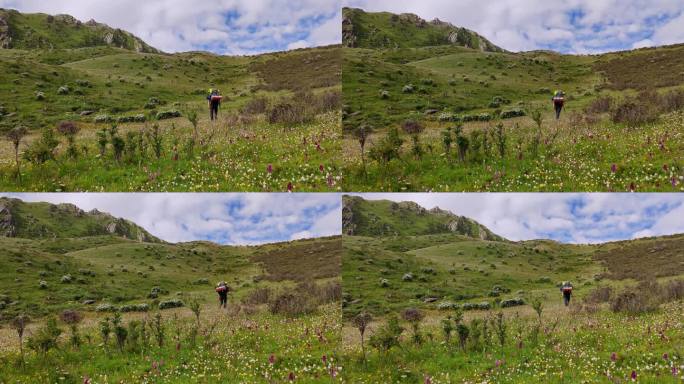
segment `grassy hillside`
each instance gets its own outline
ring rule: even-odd
[[[50,238],[73,238],[104,235],[117,235],[127,239],[153,243],[162,241],[150,234],[146,230],[127,220],[119,218],[94,210],[90,212],[86,212],[71,204],[27,203],[17,199],[0,198],[0,229],[3,236],[35,239]]]
[[[290,183],[293,190],[314,191],[337,190],[341,175],[338,162],[340,147],[339,127],[341,56],[339,47],[314,48],[246,57],[220,56],[205,52],[189,52],[170,55],[146,49],[139,50],[123,45],[93,45],[70,43],[71,34],[53,34],[51,38],[64,40],[65,44],[53,44],[53,48],[38,46],[18,46],[0,50],[0,130],[4,136],[14,129],[25,127],[26,132],[19,141],[20,170],[17,174],[14,143],[8,138],[0,148],[0,184],[3,190],[39,191],[147,191],[233,190],[238,191],[286,191]],[[217,121],[210,121],[206,97],[210,88],[219,89],[224,97]],[[63,121],[73,122],[77,128],[65,130],[59,127]],[[33,20],[31,15],[19,15],[22,19]]]
[[[98,46],[109,46],[142,52],[159,52],[158,50],[150,46],[140,39],[133,35],[120,29],[115,29],[92,20],[84,23],[68,15],[26,14],[13,10],[0,9],[0,48],[9,48],[28,49],[43,48],[47,49],[76,48]]]
[[[565,55],[547,51],[519,52],[488,52],[446,44],[427,46],[405,39],[408,45],[396,47],[364,46],[344,47],[343,76],[344,103],[343,108],[345,186],[347,190],[384,191],[680,191],[684,177],[681,153],[681,122],[684,103],[684,45],[678,45],[596,55]],[[566,92],[566,104],[560,120],[556,122],[551,101],[552,93],[559,89]],[[383,28],[397,33],[403,29],[398,25],[388,25]],[[361,26],[375,25],[370,20],[358,19]]]
[[[340,333],[340,274],[342,249],[340,236],[254,246],[226,246],[200,241],[174,244],[161,242],[155,238],[131,239],[128,233],[93,233],[90,229],[115,219],[100,212],[85,213],[70,205],[53,205],[4,199],[0,211],[4,219],[11,213],[15,224],[13,237],[0,236],[0,382],[60,382],[67,383],[134,382],[183,383],[187,382],[230,383],[279,381],[328,382],[339,374],[338,350]],[[226,310],[217,307],[216,281],[226,281],[231,289]],[[25,323],[23,339],[17,337],[16,326]]]
[[[398,203],[385,200],[375,201],[365,200],[361,197],[343,196],[343,233],[358,236],[401,236],[422,235],[446,233],[456,234],[476,239],[501,241],[505,240],[474,220],[458,216],[438,208],[428,210],[412,202],[402,202]]]
[[[70,204],[27,203],[14,199],[2,198],[0,202],[3,230],[0,272],[2,303],[2,319],[7,320],[19,313],[25,312],[33,316],[43,316],[68,307],[94,311],[99,304],[124,305],[146,303],[152,307],[161,300],[197,291],[205,297],[213,297],[212,284],[220,280],[229,281],[234,287],[238,298],[255,287],[330,280],[339,276],[341,246],[339,237],[253,247],[232,247],[203,242],[175,244],[164,243],[133,223],[98,211],[84,212]],[[159,286],[161,294],[151,297],[151,289]]]
[[[371,382],[389,377],[393,382],[410,383],[422,380],[434,383],[466,382],[536,383],[625,382],[635,375],[641,383],[677,382],[681,379],[684,327],[682,322],[684,235],[679,235],[592,245],[573,245],[544,240],[514,242],[488,241],[452,234],[415,235],[402,234],[379,236],[343,236],[343,306],[346,379]],[[558,286],[563,281],[571,281],[575,287],[570,307],[564,307]],[[365,353],[362,349],[359,326],[365,324]],[[360,205],[369,214],[374,210]]]
[[[449,44],[485,51],[504,51],[486,39],[478,34],[465,28],[460,28],[448,23],[439,21],[438,19],[428,22],[413,14],[405,14],[397,15],[385,12],[372,13],[355,8],[343,8],[343,46],[357,48],[396,48],[433,46]]]

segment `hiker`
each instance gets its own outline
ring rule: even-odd
[[[565,281],[561,286],[560,290],[563,296],[563,299],[565,306],[569,306],[570,301],[572,293],[573,287],[572,283]]]
[[[564,106],[565,97],[565,93],[561,90],[557,90],[552,98],[556,114],[556,120],[559,120],[561,112]]]
[[[213,122],[213,120],[217,119],[219,107],[221,102],[222,98],[218,89],[209,89],[209,94],[207,98],[210,111],[210,118]]]
[[[215,289],[219,296],[220,308],[227,308],[227,297],[230,290],[230,289],[226,283],[226,282],[223,281],[218,283],[216,289]]]

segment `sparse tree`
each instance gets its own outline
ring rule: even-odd
[[[99,151],[101,157],[105,157],[104,156],[106,152],[106,147],[109,141],[107,135],[107,130],[106,128],[102,128],[101,130],[97,132],[97,140]]]
[[[419,329],[420,323],[424,318],[425,316],[423,312],[416,308],[408,308],[402,312],[402,317],[405,321],[409,322],[412,328],[413,334],[413,341],[417,344],[421,344],[423,340],[422,336]]]
[[[365,146],[367,139],[370,135],[372,131],[372,127],[364,124],[356,128],[353,132],[354,136],[357,140],[360,146],[362,163],[364,167],[365,172]]]
[[[461,349],[461,350],[465,352],[466,346],[466,345],[470,331],[469,327],[462,323],[458,323],[460,324],[457,324],[456,329],[459,339],[459,345]]]
[[[494,320],[493,325],[495,331],[499,341],[499,343],[502,349],[504,348],[507,336],[507,325],[505,321],[504,314],[503,312],[498,312]]]
[[[420,134],[423,132],[424,128],[420,123],[414,120],[407,120],[402,124],[402,128],[405,132],[411,136],[413,143],[413,148],[412,150],[416,158],[422,158],[423,150],[420,144]]]
[[[531,112],[530,117],[535,123],[537,128],[535,134],[534,138],[532,140],[530,151],[535,158],[538,154],[540,143],[541,145],[542,135],[543,115],[541,109],[536,109]]]
[[[199,134],[198,129],[198,115],[197,111],[193,109],[194,110],[190,110],[185,113],[187,119],[189,120],[193,127],[193,138],[196,143],[197,143]]]
[[[159,129],[159,124],[155,123],[152,125],[152,129],[149,133],[149,139],[152,144],[152,149],[154,150],[154,154],[157,159],[161,158],[162,153],[163,139],[161,133]]]
[[[447,159],[450,159],[450,154],[451,146],[453,142],[452,132],[451,131],[451,127],[446,127],[442,132],[442,141],[443,145],[446,155]]]
[[[79,348],[81,344],[80,336],[78,330],[78,324],[82,321],[83,317],[81,313],[77,311],[73,310],[65,310],[60,314],[60,318],[70,329],[71,333],[70,340],[72,344],[75,348]]]
[[[165,329],[164,325],[162,321],[162,317],[161,313],[157,312],[154,318],[154,322],[152,323],[155,334],[155,336],[157,343],[160,348],[163,346],[165,337]]]
[[[506,149],[506,134],[505,129],[503,123],[498,123],[495,127],[494,133],[495,137],[495,143],[496,143],[500,158],[504,161]]]
[[[19,146],[23,138],[27,133],[26,127],[21,126],[17,126],[9,131],[6,135],[7,138],[13,145],[15,153],[16,169],[17,180],[21,181],[20,163],[19,156]]]
[[[21,359],[22,361],[22,366],[24,363],[24,359],[23,338],[26,327],[30,322],[30,318],[23,314],[22,314],[15,317],[12,321],[10,325],[17,333],[19,339]]]
[[[100,321],[99,324],[100,335],[101,335],[104,346],[106,350],[108,346],[108,341],[111,333],[110,318],[106,317]]]
[[[361,339],[361,345],[364,362],[364,366],[366,363],[366,355],[365,348],[364,337],[367,327],[370,323],[372,319],[371,315],[365,312],[363,312],[354,317],[353,322],[354,326],[359,330]]]
[[[113,328],[113,333],[114,333],[119,351],[122,352],[127,338],[128,332],[122,324],[121,314],[118,312],[116,312],[112,320]]]
[[[458,154],[460,162],[465,162],[467,152],[469,145],[469,140],[463,134],[463,127],[460,123],[455,129],[456,137],[456,141],[458,149]]]
[[[538,317],[538,320],[541,325],[542,320],[543,306],[543,302],[541,298],[537,297],[536,297],[531,300],[531,305]]]
[[[196,324],[199,329],[200,324],[201,306],[200,302],[199,302],[196,298],[189,302],[189,307],[195,316],[196,318]]]
[[[74,158],[78,157],[78,152],[77,148],[75,144],[75,138],[76,134],[81,130],[76,123],[72,121],[63,121],[58,123],[56,128],[59,133],[63,135],[67,138],[67,157]]]

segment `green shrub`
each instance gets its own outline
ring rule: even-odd
[[[164,301],[163,301],[159,303],[158,308],[161,310],[173,308],[183,307],[184,305],[183,301],[179,299],[172,299]]]
[[[177,118],[182,116],[180,112],[176,110],[169,110],[167,111],[161,111],[156,114],[156,119],[159,120],[169,119],[173,118]]]
[[[517,117],[521,117],[526,115],[526,113],[523,109],[519,108],[514,108],[512,109],[506,110],[501,112],[500,117],[500,118],[505,119],[507,119]]]
[[[119,308],[109,303],[102,303],[95,308],[96,312],[117,312]]]
[[[513,299],[502,300],[500,304],[501,308],[506,308],[510,307],[519,306],[525,305],[525,301],[521,298],[511,298]]]

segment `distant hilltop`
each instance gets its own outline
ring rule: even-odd
[[[372,13],[356,8],[344,8],[342,26],[343,46],[353,48],[412,48],[443,45],[454,45],[487,52],[505,52],[505,50],[495,45],[479,34],[466,28],[458,27],[450,23],[435,19],[429,22],[414,14],[407,13],[399,14],[394,14],[386,12]]]
[[[38,48],[49,49],[81,48],[85,47],[106,46],[115,47],[143,53],[161,53],[161,51],[149,45],[141,39],[129,32],[91,20],[84,23],[70,15],[51,15],[40,13],[22,13],[15,10],[0,8],[0,48],[7,49],[34,49]]]

